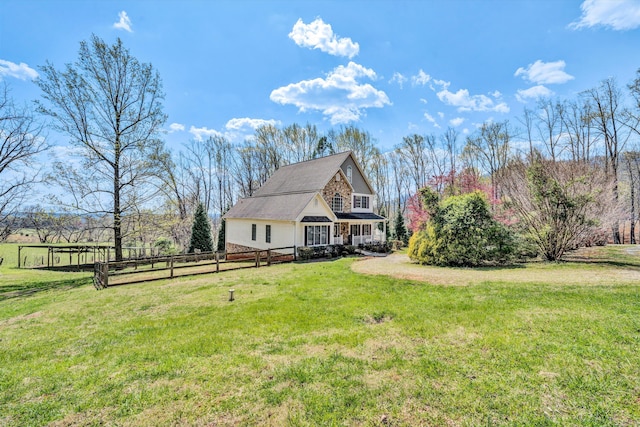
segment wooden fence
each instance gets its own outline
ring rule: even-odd
[[[99,290],[112,286],[145,282],[179,277],[213,273],[248,268],[257,268],[274,264],[294,261],[296,257],[296,248],[292,246],[265,250],[255,250],[229,253],[225,252],[211,252],[142,258],[118,262],[95,262],[94,267],[94,286]]]
[[[42,245],[18,245],[18,268],[33,268],[64,269],[66,266],[70,270],[74,269],[86,271],[90,271],[95,262],[103,262],[112,261],[115,256],[115,248],[110,245],[70,244]],[[123,257],[128,260],[133,259],[143,258],[159,256],[159,249],[152,247],[123,247]]]

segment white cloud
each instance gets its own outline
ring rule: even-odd
[[[390,83],[397,83],[401,89],[403,88],[403,84],[408,80],[405,76],[398,72],[394,72],[393,76],[389,82]]]
[[[439,128],[440,128],[440,126],[434,117],[432,116],[428,113],[424,113],[424,116],[427,121],[433,124],[434,127]]]
[[[445,115],[443,112],[439,112],[437,113],[440,118],[440,119],[444,119]]]
[[[119,14],[119,21],[113,24],[113,28],[118,29],[124,30],[130,33],[134,31],[131,29],[132,23],[126,12],[127,11],[121,11]]]
[[[574,77],[565,72],[564,69],[566,65],[564,61],[562,60],[546,63],[540,60],[538,60],[532,64],[530,64],[525,68],[521,67],[516,70],[514,76],[521,76],[526,80],[536,84],[561,84],[573,79]]]
[[[240,118],[233,118],[226,123],[226,129],[234,131],[245,129],[249,128],[254,130],[262,126],[267,125],[271,125],[276,126],[282,123],[273,119],[269,120],[262,119]]]
[[[454,93],[446,88],[437,93],[438,98],[447,105],[457,107],[458,111],[493,111],[503,113],[508,113],[510,110],[507,104],[503,102],[496,104],[492,99],[485,95],[470,95],[468,89],[461,89]]]
[[[412,84],[415,85],[419,85],[423,86],[430,82],[431,80],[431,76],[427,74],[421,69],[420,69],[417,75],[411,77]]]
[[[223,136],[222,133],[214,129],[209,129],[205,127],[198,128],[191,126],[189,130],[190,133],[193,134],[196,141],[200,141],[211,136]]]
[[[33,69],[24,63],[16,64],[10,61],[0,59],[0,81],[5,76],[17,78],[21,80],[34,79],[38,77],[38,73]]]
[[[354,42],[349,38],[338,38],[333,32],[331,25],[327,24],[320,18],[316,18],[312,23],[306,25],[300,18],[296,23],[288,36],[299,46],[314,49],[318,49],[329,54],[339,56],[343,56],[351,58],[359,53],[359,44]]]
[[[449,124],[452,126],[457,127],[461,125],[466,119],[461,117],[459,117],[449,120]]]
[[[358,121],[365,108],[380,108],[392,104],[384,91],[378,90],[369,84],[362,84],[357,81],[358,78],[376,79],[376,75],[374,71],[350,61],[347,66],[339,66],[327,74],[326,78],[318,78],[290,84],[273,90],[270,95],[271,100],[283,105],[290,104],[294,105],[302,112],[313,110],[321,111],[324,115],[329,116],[332,124],[347,123],[353,121]]]
[[[630,30],[640,27],[640,3],[636,0],[586,0],[581,4],[582,15],[578,21],[569,24],[569,28],[574,29],[580,29],[586,27],[602,26],[609,27],[615,30]]]
[[[183,124],[175,123],[171,123],[169,126],[169,133],[171,133],[179,131],[183,131],[185,130],[185,126]]]
[[[535,99],[542,97],[550,97],[555,93],[543,85],[539,85],[523,90],[517,90],[516,97],[519,102],[526,103],[528,100]]]
[[[437,79],[433,79],[433,83],[436,85],[440,86],[443,89],[447,89],[450,85],[452,83],[443,80]],[[433,87],[431,88],[434,90],[435,90]]]

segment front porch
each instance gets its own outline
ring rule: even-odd
[[[386,241],[386,221],[352,222],[340,222],[334,223],[333,230],[333,244],[342,245],[350,245],[357,246],[362,244],[383,243]]]

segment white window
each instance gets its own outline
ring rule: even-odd
[[[265,239],[266,243],[271,243],[271,225],[266,225],[265,228]]]
[[[370,197],[368,196],[364,196],[354,195],[354,200],[353,205],[355,210],[361,208],[365,209],[369,209],[370,205]]]
[[[335,212],[342,212],[343,210],[343,200],[342,196],[338,193],[335,193],[335,194],[332,201],[332,210]]]
[[[370,236],[371,234],[371,224],[363,224],[362,227],[362,235],[365,236]]]
[[[326,245],[329,243],[329,226],[305,226],[305,246],[309,246]]]
[[[351,183],[352,183],[353,174],[352,171],[352,167],[349,165],[347,168],[346,172],[347,178],[350,184]]]

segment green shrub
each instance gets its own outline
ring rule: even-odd
[[[472,193],[456,196],[451,196],[442,200],[434,198],[434,191],[422,189],[421,194],[431,213],[431,217],[423,229],[414,234],[410,240],[408,253],[411,259],[424,264],[447,266],[475,266],[485,263],[505,263],[512,259],[515,248],[515,241],[511,232],[504,226],[493,219],[485,195],[478,191]]]

